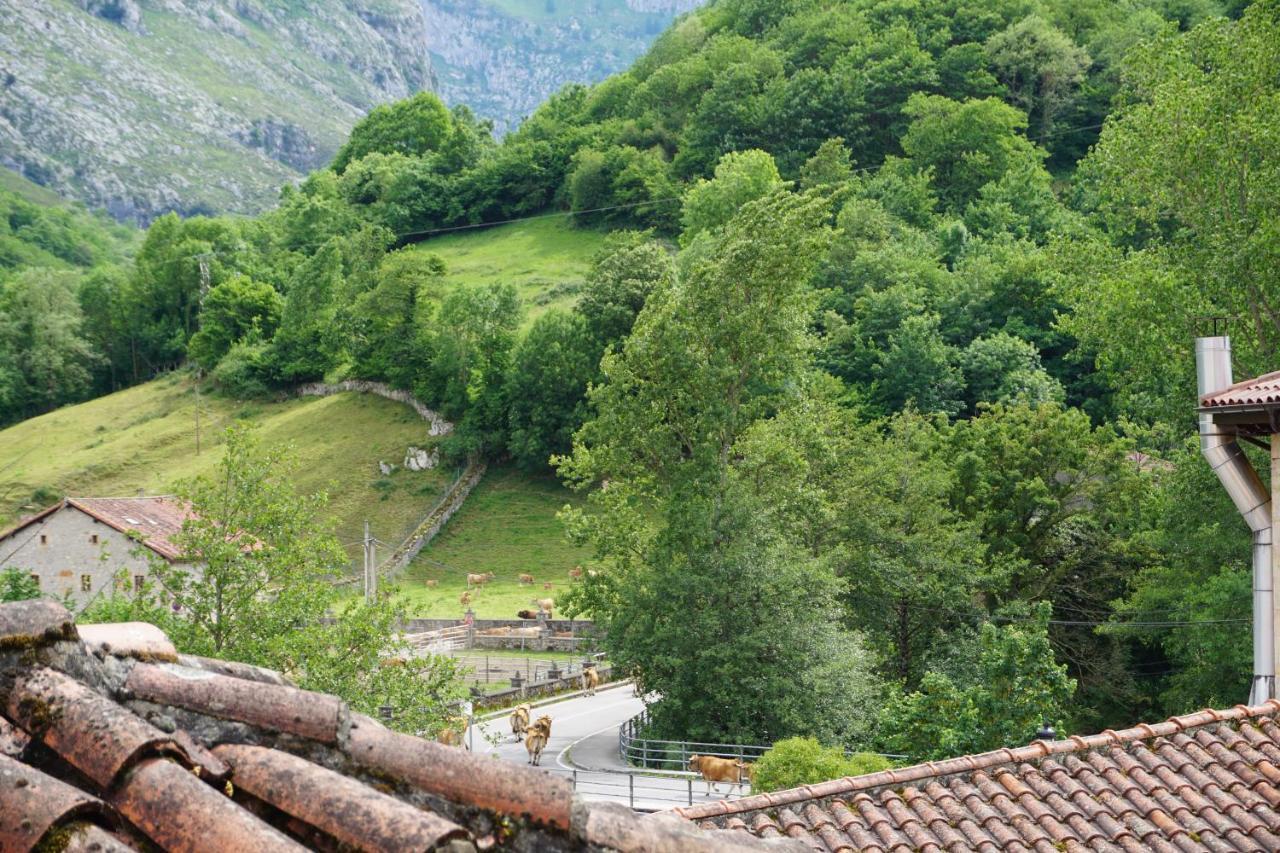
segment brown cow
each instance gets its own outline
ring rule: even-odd
[[[459,598],[460,604],[464,607],[469,607],[472,602],[472,595],[470,591],[464,591]]]
[[[436,588],[438,585],[438,580],[433,579],[429,579],[425,581],[426,588]]]
[[[542,611],[546,613],[548,619],[553,618],[553,613],[555,605],[554,599],[548,598],[534,599],[529,602],[537,607]]]
[[[538,618],[538,613],[539,612],[527,609],[522,609],[517,612],[518,618],[525,620],[534,620]]]
[[[531,574],[521,573],[518,577],[519,584],[524,585],[532,585],[534,582],[534,578]]]
[[[577,566],[572,569],[570,569],[568,573],[571,578],[576,580],[581,578],[583,574],[583,569],[579,566]]]
[[[544,715],[527,727],[525,741],[526,749],[529,755],[529,764],[540,766],[540,757],[549,740],[551,729],[551,720],[549,716]]]
[[[466,717],[454,716],[448,719],[444,728],[438,733],[436,738],[437,742],[447,746],[461,746],[465,748],[464,737],[468,722]]]
[[[745,771],[747,766],[737,759],[695,755],[690,756],[688,764],[690,770],[701,774],[707,784],[707,794],[710,795],[716,783],[723,782],[728,783],[730,793],[734,786],[743,785],[747,779]]]
[[[600,681],[600,677],[595,667],[594,666],[584,668],[581,676],[584,694],[589,696],[595,694]]]
[[[494,572],[488,572],[481,574],[467,573],[467,583],[468,587],[475,586],[482,586],[486,584],[495,577]]]
[[[522,738],[529,726],[529,720],[531,708],[528,703],[517,705],[510,716],[510,722],[513,733],[517,742]]]

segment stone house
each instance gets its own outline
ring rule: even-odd
[[[30,572],[44,595],[69,601],[80,610],[100,595],[107,594],[123,569],[134,587],[140,586],[149,574],[150,561],[157,556],[173,564],[185,562],[173,540],[188,515],[187,508],[171,495],[117,498],[66,498],[0,533],[0,570],[14,568]]]

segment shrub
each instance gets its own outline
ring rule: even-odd
[[[824,746],[813,737],[795,737],[778,741],[755,763],[752,784],[753,791],[774,791],[882,770],[891,766],[886,759],[878,755],[867,753],[857,753],[846,756],[841,748]]]
[[[236,398],[267,397],[269,390],[268,383],[272,373],[267,345],[259,342],[241,342],[233,345],[218,363],[212,374],[212,378],[220,390]]]

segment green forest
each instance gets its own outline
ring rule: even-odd
[[[1251,649],[1247,530],[1197,451],[1192,339],[1210,317],[1227,317],[1240,378],[1273,370],[1280,334],[1280,1],[1188,0],[718,0],[677,20],[628,72],[558,92],[499,144],[484,119],[426,93],[369,112],[329,166],[282,190],[277,208],[256,218],[163,216],[136,238],[79,210],[0,195],[0,425],[184,368],[234,398],[277,395],[319,378],[367,378],[407,389],[459,425],[442,447],[453,462],[478,456],[560,476],[586,498],[562,514],[568,535],[601,563],[561,605],[598,622],[612,660],[663,696],[650,715],[656,734],[702,741],[766,742],[790,736],[925,759],[1028,742],[1046,721],[1063,733],[1089,732],[1245,700]],[[598,246],[583,281],[548,307],[531,305],[512,282],[452,282],[432,240],[526,217],[561,217]]]

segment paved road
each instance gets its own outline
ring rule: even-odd
[[[578,792],[587,799],[612,800],[645,810],[663,809],[694,802],[707,802],[726,798],[726,786],[721,785],[719,794],[707,796],[705,782],[688,778],[653,776],[634,773],[621,760],[617,752],[619,725],[642,711],[644,704],[628,683],[617,687],[600,689],[594,697],[578,697],[533,709],[532,718],[545,714],[552,718],[552,735],[541,759],[541,768],[547,772],[574,778]],[[476,724],[470,735],[475,753],[495,756],[504,760],[527,764],[528,754],[523,742],[514,740],[506,716]]]

